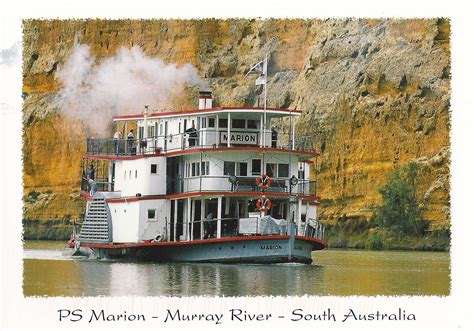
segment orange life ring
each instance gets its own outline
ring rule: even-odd
[[[271,207],[271,200],[267,198],[266,197],[264,203],[262,203],[263,198],[262,197],[257,200],[256,205],[260,212],[261,211],[265,212],[268,211]]]
[[[271,182],[271,178],[267,175],[266,174],[262,174],[256,178],[256,183],[260,188],[265,190],[266,189],[270,186]]]

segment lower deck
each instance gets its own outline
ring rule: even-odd
[[[85,219],[78,237],[81,242],[98,244],[125,243],[164,242],[169,243],[192,242],[211,239],[232,238],[242,238],[252,236],[289,235],[290,224],[295,226],[295,235],[319,239],[324,239],[324,228],[321,223],[315,220],[316,212],[316,206],[297,198],[293,199],[272,197],[271,206],[269,210],[265,212],[259,210],[257,206],[260,201],[256,197],[246,196],[203,196],[172,199],[138,199],[130,200],[109,198],[105,193],[97,192],[87,203]]]

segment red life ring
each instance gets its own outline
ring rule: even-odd
[[[260,212],[261,211],[265,212],[268,211],[271,207],[271,200],[265,197],[266,198],[262,197],[261,198],[257,200],[256,205]]]
[[[270,186],[271,182],[271,178],[268,175],[264,174],[259,176],[256,178],[256,183],[260,188],[265,190],[266,189]]]

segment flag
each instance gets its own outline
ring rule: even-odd
[[[256,80],[256,85],[262,85],[266,84],[267,66],[267,60],[265,57],[265,60],[261,61],[252,67],[249,71],[245,76],[246,77],[250,74],[254,73],[259,74],[259,78],[258,76]]]
[[[256,79],[255,84],[258,85],[262,85],[266,84],[266,82],[265,75],[261,75]]]

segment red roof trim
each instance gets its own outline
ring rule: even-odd
[[[166,199],[176,199],[189,197],[202,196],[253,196],[257,197],[263,194],[260,192],[254,192],[250,191],[246,192],[244,191],[240,192],[218,191],[210,191],[202,192],[196,191],[198,192],[188,192],[170,195],[165,196]],[[269,197],[289,197],[290,195],[289,193],[271,192],[266,191],[265,195]],[[320,196],[304,195],[295,195],[296,197],[301,198],[305,200],[318,200]]]
[[[82,247],[96,248],[113,249],[140,247],[167,246],[172,246],[195,245],[213,243],[235,242],[240,241],[268,240],[281,239],[288,239],[291,237],[288,235],[270,235],[266,236],[248,236],[242,237],[220,238],[197,240],[181,242],[149,242],[137,243],[115,244],[93,244],[81,243]],[[325,247],[326,243],[322,240],[310,237],[302,236],[295,236],[295,239],[303,240],[312,242],[315,246],[321,247]]]
[[[81,157],[89,159],[108,160],[134,160],[149,157],[155,157],[159,156],[162,157],[166,155],[164,154],[147,154],[143,155],[123,156],[108,155],[104,155],[88,154],[86,153]]]
[[[261,195],[261,192],[251,192],[253,191],[246,192],[212,191],[201,192],[197,191],[195,192],[186,192],[177,194],[165,195],[150,195],[138,197],[111,198],[105,200],[109,203],[113,203],[132,202],[143,200],[168,199],[178,199],[190,197],[209,196],[248,196],[257,197]],[[272,192],[265,192],[265,195],[271,197],[288,197],[291,195],[288,193]],[[306,195],[295,195],[295,196],[304,200],[317,200],[321,198],[318,196]],[[80,193],[87,198],[88,195],[85,191]]]
[[[163,154],[167,156],[172,156],[184,154],[204,152],[211,152],[216,151],[214,152],[233,151],[260,151],[277,152],[297,154],[309,156],[318,156],[321,154],[318,152],[302,151],[277,148],[243,147],[223,147],[215,148],[209,147],[211,148],[196,148],[176,151],[165,153]]]
[[[320,153],[316,152],[293,150],[274,148],[246,147],[224,147],[214,148],[210,147],[208,148],[190,148],[183,150],[179,150],[165,153],[127,156],[103,155],[89,154],[83,154],[83,158],[103,160],[133,160],[148,157],[154,157],[158,156],[165,157],[169,157],[186,154],[190,154],[204,152],[214,152],[237,151],[262,151],[275,152],[288,153],[306,156],[315,157],[320,155]]]
[[[149,200],[162,199],[166,199],[166,196],[164,195],[146,195],[148,196],[134,197],[116,198],[106,199],[107,203],[114,203],[129,202],[133,202],[143,200]]]
[[[201,109],[195,109],[178,111],[156,112],[149,114],[148,117],[155,117],[159,116],[160,117],[173,115],[173,116],[177,115],[181,115],[201,113],[212,112],[216,111],[239,110],[246,110],[250,111],[259,110],[264,110],[264,107],[213,107],[215,108]],[[294,110],[283,108],[273,108],[267,107],[266,109],[270,111],[275,111],[287,113],[291,113],[302,114],[302,110]],[[143,114],[131,114],[129,115],[112,116],[112,119],[118,119],[139,118],[143,118]]]

